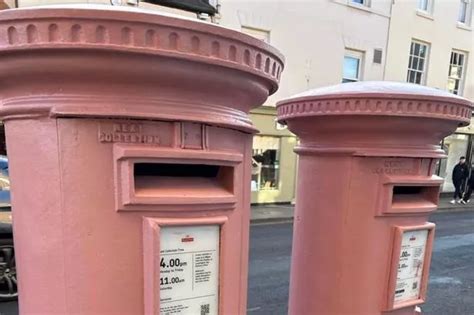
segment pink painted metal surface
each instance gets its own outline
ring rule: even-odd
[[[255,130],[248,115],[250,109],[259,105],[276,90],[283,65],[282,57],[275,49],[256,39],[215,25],[137,10],[111,10],[106,6],[72,6],[13,10],[0,12],[0,114],[5,123],[12,184],[13,217],[20,293],[20,312],[26,314],[158,314],[160,310],[159,230],[162,225],[220,225],[219,314],[245,314],[246,308],[250,187],[250,168],[252,134]],[[170,165],[179,176],[147,176],[136,171],[137,165]],[[194,169],[193,164],[218,170],[217,174],[206,176],[182,176],[183,169]]]
[[[277,105],[279,121],[284,123],[301,139],[297,150],[299,161],[290,286],[289,314],[352,315],[385,314],[400,315],[415,314],[415,307],[425,301],[434,231],[434,225],[427,222],[430,213],[436,209],[441,179],[434,174],[437,161],[446,155],[439,146],[441,139],[454,131],[456,127],[469,125],[473,105],[468,100],[435,89],[396,82],[363,82],[351,83],[310,91],[282,101]],[[407,246],[417,238],[407,233],[426,233],[424,243],[417,249]],[[407,280],[402,277],[404,271],[416,274],[415,280]],[[409,298],[403,296],[413,291],[415,295]],[[404,234],[409,239],[405,245]],[[408,283],[413,286],[406,289]]]

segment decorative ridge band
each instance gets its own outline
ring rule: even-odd
[[[399,116],[426,117],[462,121],[462,125],[468,125],[472,115],[472,107],[465,103],[443,100],[423,100],[415,98],[411,99],[388,99],[381,96],[380,98],[371,97],[363,98],[347,98],[341,97],[337,99],[328,99],[304,100],[285,103],[280,104],[277,109],[279,121],[284,121],[292,118],[314,116],[341,115],[350,115]]]
[[[173,19],[157,15],[153,16],[153,20],[145,14],[128,14],[129,20],[119,19],[112,19],[110,12],[105,12],[98,10],[81,10],[86,12],[86,16],[80,16],[75,10],[75,17],[63,18],[70,15],[70,9],[48,10],[28,10],[35,13],[38,17],[32,16],[28,18],[22,17],[28,12],[1,13],[0,18],[0,53],[5,53],[11,51],[48,48],[53,49],[87,49],[93,48],[117,50],[125,50],[141,53],[166,55],[172,53],[173,57],[192,60],[198,58],[208,63],[214,63],[257,74],[272,82],[272,93],[276,92],[283,65],[283,58],[277,50],[247,35],[223,28],[185,20]],[[56,15],[51,14],[42,16],[43,11],[55,11]],[[176,20],[182,24],[177,25]]]

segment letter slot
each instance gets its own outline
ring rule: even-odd
[[[196,164],[155,163],[154,163],[134,163],[134,188],[136,197],[176,197],[180,198],[195,197],[232,197],[234,193],[233,180],[234,167],[218,165]]]
[[[242,178],[236,175],[242,167],[242,155],[233,153],[218,151],[208,151],[208,152],[189,150],[161,149],[157,150],[152,148],[139,146],[116,146],[114,153],[116,176],[116,192],[117,211],[182,211],[186,208],[203,211],[207,211],[215,209],[234,209],[237,201],[236,195],[242,182]]]
[[[386,178],[385,182],[381,186],[382,190],[380,194],[379,193],[381,203],[379,210],[379,215],[389,214],[406,214],[424,212],[431,212],[436,210],[439,200],[439,192],[442,179],[436,176],[428,177],[408,178],[410,177],[399,177],[395,176]]]
[[[439,186],[404,186],[394,185],[392,193],[392,208],[400,209],[407,208],[417,208],[417,209],[429,207],[436,208],[437,206],[439,190]]]

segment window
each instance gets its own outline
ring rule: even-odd
[[[454,94],[461,94],[463,87],[464,71],[466,60],[466,54],[461,52],[456,51],[452,51],[450,61],[448,76],[447,90]]]
[[[408,69],[407,78],[407,82],[418,84],[424,84],[425,80],[427,64],[429,49],[429,45],[427,44],[415,41],[412,41],[410,51]]]
[[[250,35],[267,43],[271,42],[270,41],[270,31],[266,30],[259,29],[250,27],[242,26],[242,28],[241,29],[243,33]]]
[[[471,16],[470,15],[471,8],[470,7],[470,0],[460,0],[460,6],[458,18],[458,22],[469,25]]]
[[[350,0],[351,3],[359,5],[369,6],[369,0]]]
[[[417,8],[419,11],[423,11],[431,14],[432,13],[433,1],[434,0],[418,0],[417,3]]]
[[[280,137],[264,136],[254,136],[253,147],[252,170],[252,184],[251,186],[253,191],[262,190],[273,190],[278,189],[279,173]]]
[[[363,56],[363,52],[361,52],[350,50],[346,50],[344,58],[343,67],[343,72],[342,83],[351,82],[355,82],[361,80],[361,73]]]

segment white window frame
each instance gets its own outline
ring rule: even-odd
[[[449,65],[448,74],[448,84],[450,80],[459,80],[458,89],[456,94],[456,90],[450,90],[448,85],[446,89],[451,93],[458,95],[462,95],[464,90],[464,86],[465,80],[467,63],[468,57],[468,53],[464,52],[465,51],[455,50],[453,49],[451,52]],[[454,76],[451,75],[451,69],[453,65],[461,67],[461,75],[460,77]],[[452,63],[453,55],[453,54],[462,55],[463,55],[463,62],[461,65],[458,63],[454,64]]]
[[[342,76],[342,80],[340,80],[344,83],[351,82],[355,82],[362,81],[363,79],[364,59],[365,53],[362,51],[355,50],[351,49],[345,49],[344,57],[343,59]],[[353,78],[348,78],[344,77],[344,61],[346,57],[357,59],[359,60],[357,72],[357,77]]]
[[[427,14],[431,15],[433,13],[434,1],[435,0],[417,0],[417,11]],[[426,6],[426,8],[424,8],[424,7],[420,5],[424,3]]]
[[[270,30],[262,29],[259,28],[242,25],[241,28],[241,32],[254,37],[266,43],[270,43],[270,37],[271,33]]]
[[[429,43],[413,39],[410,43],[409,55],[409,59],[407,71],[407,76],[406,81],[410,83],[418,84],[422,85],[426,85],[426,79],[430,53],[431,48]],[[416,55],[412,51],[412,45],[415,44],[421,45],[426,47],[426,52],[424,57],[421,57],[421,55]],[[421,73],[421,79],[419,83],[410,81],[410,73]],[[423,59],[423,68],[420,70],[418,67],[420,59]]]
[[[471,22],[472,4],[472,0],[460,0],[459,5],[458,17],[457,19],[458,23],[470,26]],[[464,20],[461,20],[461,15],[463,11]],[[464,7],[464,12],[463,10]]]

